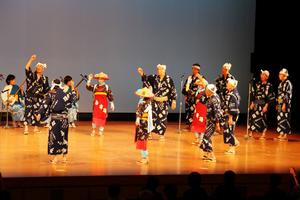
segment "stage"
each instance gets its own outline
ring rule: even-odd
[[[229,169],[241,174],[250,173],[288,173],[289,167],[300,167],[299,153],[300,135],[294,134],[288,142],[284,142],[274,141],[273,138],[277,136],[274,131],[267,132],[267,140],[263,141],[259,140],[256,134],[256,140],[245,141],[243,137],[246,130],[246,126],[238,126],[236,130],[236,135],[240,142],[235,155],[226,155],[224,152],[228,146],[223,144],[223,135],[214,135],[213,140],[214,147],[217,163],[212,163],[201,160],[202,152],[199,148],[191,144],[193,140],[193,134],[190,132],[183,132],[178,135],[176,123],[169,123],[165,141],[159,141],[157,136],[152,140],[149,141],[149,149],[150,161],[149,165],[139,165],[135,163],[140,157],[139,152],[135,149],[134,138],[134,122],[113,122],[109,121],[106,127],[104,136],[90,136],[91,122],[79,122],[77,128],[70,128],[69,133],[69,147],[68,162],[65,164],[59,163],[55,165],[49,163],[49,159],[47,155],[47,142],[48,132],[47,128],[41,128],[41,133],[36,133],[30,132],[29,135],[23,135],[23,129],[19,128],[13,129],[8,129],[0,128],[0,171],[4,177],[38,177],[61,176],[88,176],[131,175],[140,175],[153,174],[157,175],[180,174],[187,174],[193,171],[197,171],[203,174],[220,174]],[[31,126],[30,131],[34,130]]]

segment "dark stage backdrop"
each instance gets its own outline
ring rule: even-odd
[[[242,98],[242,112],[246,112],[248,81],[250,77],[250,55],[254,50],[255,0],[249,0],[183,0],[70,0],[0,0],[0,73],[8,74],[12,73],[16,75],[20,84],[24,78],[24,65],[31,54],[36,52],[39,61],[48,63],[48,68],[45,73],[51,80],[55,78],[69,74],[77,81],[80,79],[79,74],[95,73],[103,71],[109,74],[111,79],[108,83],[112,88],[115,95],[116,112],[131,113],[135,111],[137,99],[133,92],[142,85],[136,71],[136,65],[142,65],[147,73],[154,73],[156,64],[161,63],[166,64],[168,73],[173,77],[178,91],[180,86],[180,75],[189,75],[192,63],[199,62],[202,66],[202,72],[211,83],[220,72],[221,65],[225,62],[229,62],[233,64],[232,72],[240,82],[239,87]],[[83,86],[79,89],[81,94],[80,107],[80,112],[91,112],[92,95]],[[4,80],[0,85],[4,87]]]

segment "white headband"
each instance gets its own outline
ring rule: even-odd
[[[158,70],[160,68],[166,70],[166,65],[160,64],[158,64],[157,67]]]
[[[58,84],[53,81],[52,81],[51,85],[51,89],[49,90],[51,90],[55,89],[53,88],[57,86],[62,89],[63,89],[62,83],[61,80],[59,84]]]
[[[230,70],[232,65],[230,64],[232,63],[225,63],[223,64],[223,68],[224,68],[228,70]]]
[[[261,73],[264,74],[269,77],[270,74],[268,70],[261,70]]]
[[[231,85],[235,87],[233,88],[237,87],[238,83],[238,81],[234,79],[228,79],[227,82]]]
[[[36,68],[38,66],[42,66],[44,69],[47,68],[47,64],[45,63],[40,63],[40,62],[36,64]]]
[[[278,73],[285,75],[285,76],[289,76],[288,71],[288,70],[284,68]]]
[[[207,89],[214,93],[216,93],[217,89],[215,85],[213,84],[208,84],[206,87]]]

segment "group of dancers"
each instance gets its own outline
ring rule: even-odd
[[[33,62],[37,60],[37,55],[32,55],[25,66],[26,80],[20,86],[16,86],[16,77],[11,74],[6,77],[6,85],[1,93],[2,100],[12,114],[13,127],[24,127],[24,135],[29,134],[29,126],[34,126],[33,132],[38,132],[43,121],[49,127],[48,146],[48,153],[51,157],[51,163],[66,162],[66,156],[68,152],[68,127],[76,127],[75,122],[77,118],[79,96],[78,87],[82,81],[86,81],[86,89],[93,93],[93,114],[91,136],[103,135],[109,108],[115,110],[114,97],[111,89],[106,82],[110,77],[102,72],[94,75],[82,76],[82,80],[75,86],[71,76],[67,75],[63,78],[53,80],[50,88],[48,77],[44,75],[44,71],[48,66],[44,63],[37,62],[34,72],[31,67]],[[216,130],[223,132],[224,143],[229,145],[229,149],[224,153],[235,154],[236,146],[240,145],[234,133],[239,115],[240,96],[237,89],[238,83],[234,76],[230,74],[231,64],[226,62],[222,67],[222,73],[213,83],[209,83],[207,79],[200,73],[200,65],[196,62],[192,67],[192,74],[187,78],[181,91],[185,98],[186,123],[189,129],[195,136],[194,144],[198,146],[204,151],[203,160],[213,162],[217,162],[213,150],[212,137]],[[146,75],[142,68],[138,67],[137,71],[141,78],[142,87],[135,92],[139,99],[136,112],[136,126],[135,135],[136,149],[140,150],[141,158],[138,164],[149,164],[149,154],[146,142],[155,134],[159,135],[159,140],[165,140],[165,134],[167,127],[167,119],[169,108],[176,109],[176,102],[177,94],[173,80],[166,72],[166,65],[158,64],[156,68],[156,74]],[[265,139],[267,127],[266,114],[270,108],[270,103],[276,100],[278,141],[287,141],[287,135],[291,133],[290,120],[292,89],[292,83],[287,79],[289,75],[287,69],[282,69],[279,73],[280,82],[276,99],[272,85],[268,80],[270,73],[266,70],[261,70],[260,81],[251,85],[249,112],[249,124],[246,139],[253,138],[252,132],[257,131],[262,133],[260,139]],[[97,84],[92,84],[92,80],[97,80]],[[22,88],[26,81],[26,90]]]

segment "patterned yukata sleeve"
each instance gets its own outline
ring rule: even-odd
[[[142,84],[143,82],[143,87],[147,87],[148,88],[152,87],[153,88],[155,80],[155,75],[151,75],[147,76],[145,73],[142,77],[141,75]]]
[[[215,81],[216,86],[217,90],[217,94],[220,95],[221,94],[222,86],[221,84],[222,80],[221,81],[222,77],[220,76],[218,76]]]
[[[107,96],[107,97],[110,102],[114,101],[114,96],[112,92],[111,87],[108,87]]]
[[[256,89],[255,91],[256,85],[254,82],[251,86],[250,93],[250,100],[252,103],[255,99],[255,97]]]
[[[268,94],[266,97],[266,103],[270,103],[274,102],[275,98],[275,95],[274,90],[272,84],[269,83],[268,86],[268,92],[267,90]]]
[[[233,116],[237,116],[239,113],[239,101],[237,97],[233,94],[231,95],[230,96],[230,97],[228,105],[228,113]]]
[[[187,83],[188,83],[188,79],[187,78],[183,86],[182,91],[181,91],[184,96],[187,96],[188,95],[188,91],[186,91]]]
[[[66,94],[66,98],[64,98],[65,103],[65,107],[68,109],[70,109],[74,103],[75,103],[77,99],[76,96],[76,92],[74,91],[71,92]]]
[[[41,104],[41,106],[39,110],[38,109],[38,114],[43,114],[48,112],[51,106],[52,102],[52,95],[51,93],[47,93]]]
[[[87,83],[86,88],[88,91],[92,91],[93,93],[94,89],[94,85],[90,84],[88,84]]]
[[[214,97],[213,100],[213,105],[212,110],[213,108],[214,117],[213,117],[216,122],[223,123],[223,115],[220,104],[220,99],[218,97]]]
[[[142,117],[144,111],[146,106],[146,103],[143,101],[142,101],[138,103],[136,111],[136,122],[139,122],[141,117]]]
[[[43,94],[45,94],[49,92],[50,88],[49,81],[48,82],[48,78],[49,77],[45,76],[45,80],[43,84]]]
[[[34,78],[34,77],[31,67],[29,67],[28,71],[26,68],[25,71],[26,78],[30,80],[31,82]]]
[[[290,81],[286,81],[283,87],[283,103],[288,104],[290,103],[292,95],[292,86]]]
[[[170,81],[169,79],[169,88],[170,86],[169,91],[170,91],[168,95],[169,106],[170,105],[171,105],[173,100],[176,101],[177,95],[176,89],[173,81],[171,77],[169,77]]]

